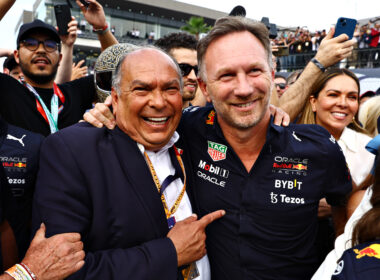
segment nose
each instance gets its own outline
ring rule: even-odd
[[[196,80],[197,78],[195,74],[195,72],[193,68],[190,73],[189,73],[187,77],[188,77],[188,79]]]
[[[337,105],[342,107],[346,107],[347,105],[347,97],[343,95],[339,96],[339,97],[337,101]]]
[[[166,105],[167,100],[166,99],[165,93],[161,91],[157,90],[151,93],[151,96],[149,102],[149,106],[150,106],[159,110],[164,108]]]
[[[237,77],[237,83],[236,87],[234,91],[234,94],[238,96],[247,96],[251,94],[253,90],[253,88],[248,79],[247,75],[245,74],[238,74]]]
[[[38,45],[36,51],[37,52],[46,52],[44,45],[44,43],[45,42],[41,41],[37,43],[39,44]]]

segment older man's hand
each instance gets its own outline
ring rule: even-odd
[[[199,220],[197,220],[197,216],[194,214],[184,220],[177,222],[173,228],[168,233],[167,237],[171,239],[175,247],[177,252],[178,266],[189,264],[203,257],[206,253],[206,249],[205,242],[206,238],[205,229],[209,224],[225,215],[225,210],[219,210],[208,214],[204,216]]]
[[[85,253],[83,250],[83,244],[80,239],[80,234],[76,233],[68,233],[58,234],[48,238],[45,237],[46,228],[43,223],[40,228],[36,233],[26,254],[23,262],[36,276],[40,280],[56,280],[63,279],[80,269],[84,264]]]

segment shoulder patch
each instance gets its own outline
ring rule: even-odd
[[[207,117],[206,124],[212,125],[214,124],[215,112],[214,110],[211,110]]]

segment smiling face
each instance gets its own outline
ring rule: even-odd
[[[247,129],[257,125],[262,120],[266,113],[269,114],[268,107],[270,95],[273,85],[274,72],[270,67],[268,63],[268,56],[263,46],[257,38],[247,31],[235,32],[221,37],[212,42],[208,47],[204,57],[205,76],[207,81],[200,80],[200,85],[209,101],[212,101],[215,108],[218,114],[218,121],[222,127],[227,128]]]
[[[33,86],[38,86],[51,83],[53,82],[56,74],[61,56],[58,50],[51,52],[47,52],[41,42],[38,47],[34,52],[25,47],[21,41],[19,49],[15,53],[15,59],[19,64],[25,77],[25,80]],[[51,38],[48,34],[41,32],[34,31],[30,33],[24,38],[31,38],[35,39],[39,41],[51,40]]]
[[[341,75],[330,78],[323,89],[319,93],[317,98],[311,95],[310,100],[313,112],[315,112],[316,123],[324,127],[337,139],[339,139],[345,127],[351,123],[358,110],[359,105],[358,100],[359,93],[357,84],[352,78],[346,75]]]
[[[171,54],[178,64],[188,64],[192,66],[197,66],[197,55],[196,50],[189,49],[185,48],[175,48],[170,50],[170,54]],[[190,70],[192,71],[187,75],[182,77],[184,86],[183,94],[182,99],[183,97],[183,101],[191,101],[195,96],[198,87],[196,74],[195,74],[194,70]]]
[[[118,127],[127,134],[134,140],[143,145],[146,149],[155,151],[158,150],[167,144],[177,127],[181,117],[182,109],[182,97],[180,91],[180,78],[173,61],[165,54],[159,51],[152,49],[143,49],[132,53],[123,61],[119,96],[112,88],[113,107]]]

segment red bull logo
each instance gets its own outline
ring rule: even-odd
[[[206,119],[206,124],[212,125],[214,124],[215,112],[213,109],[209,114],[208,117],[207,121]]]
[[[298,164],[297,165],[293,165],[293,169],[302,170],[307,170],[307,166],[306,165]]]
[[[15,163],[14,165],[15,167],[24,168],[26,167],[26,164],[19,162],[20,163]]]
[[[374,257],[380,259],[380,244],[373,244],[360,250],[356,249],[354,249],[354,251],[357,255],[356,258],[359,259],[365,256],[370,257]]]

